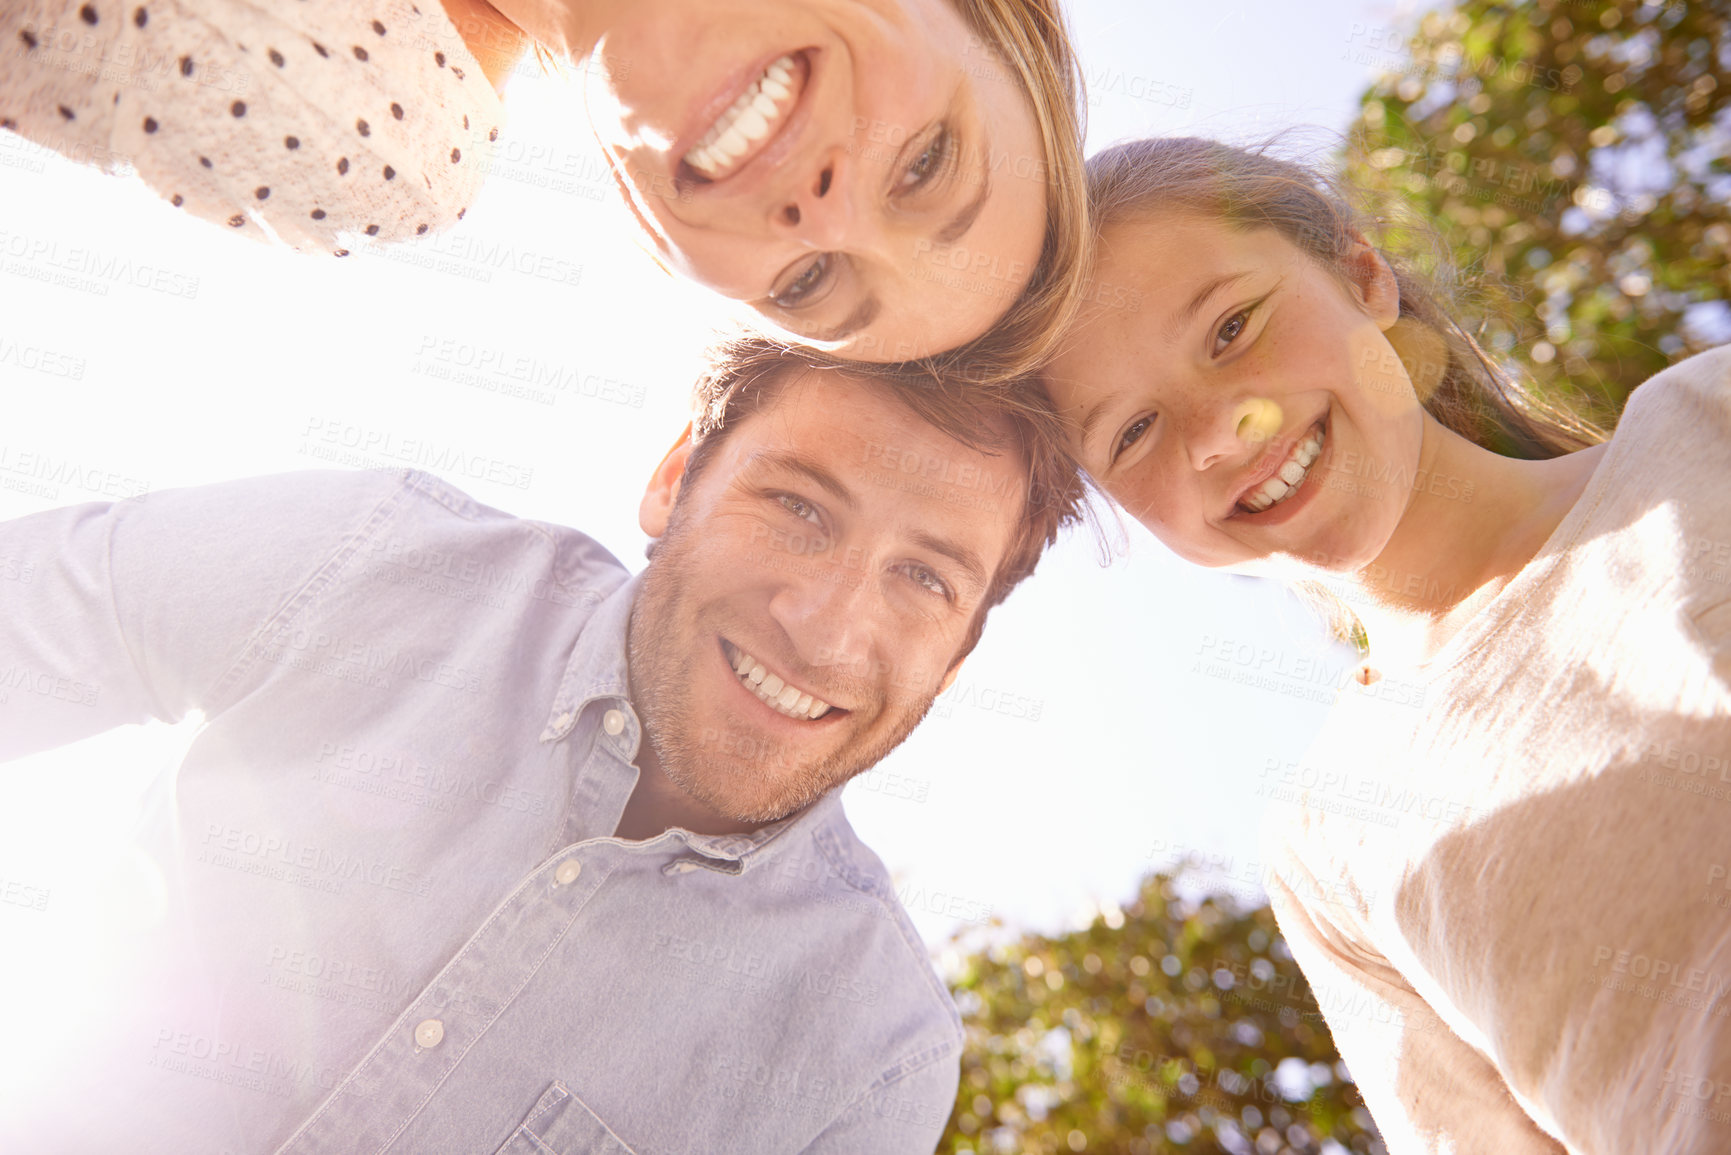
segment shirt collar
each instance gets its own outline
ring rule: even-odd
[[[676,859],[669,872],[700,866],[723,873],[742,873],[762,861],[772,858],[800,832],[811,833],[841,814],[841,789],[837,788],[825,794],[802,811],[748,833],[720,835],[702,835],[676,828],[672,833],[681,838],[699,856]]]
[[[591,594],[601,600],[581,629],[561,680],[545,728],[540,737],[542,742],[558,741],[568,735],[585,706],[601,697],[628,699],[628,630],[630,615],[643,575],[629,576],[610,592]]]

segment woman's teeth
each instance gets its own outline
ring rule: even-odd
[[[766,669],[758,660],[725,640],[726,652],[732,661],[736,674],[743,685],[776,711],[790,717],[805,720],[814,720],[821,717],[832,709],[831,705],[800,691]]]
[[[722,113],[683,159],[691,168],[712,181],[724,178],[757,143],[769,136],[794,103],[797,62],[791,53],[773,62],[752,86],[747,88],[728,110]]]
[[[1309,469],[1320,455],[1323,439],[1323,430],[1317,429],[1295,445],[1287,459],[1272,477],[1243,497],[1239,504],[1253,513],[1260,513],[1282,502],[1293,493],[1307,476]]]

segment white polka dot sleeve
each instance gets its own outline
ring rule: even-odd
[[[82,3],[0,0],[0,125],[73,159],[116,172],[133,171],[171,203],[237,232],[309,251],[343,254],[345,233],[396,241],[443,228],[462,217],[483,179],[483,151],[502,123],[503,105],[437,0],[265,0],[91,0]]]

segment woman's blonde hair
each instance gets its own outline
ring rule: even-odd
[[[1349,193],[1318,169],[1272,155],[1268,149],[1244,149],[1197,137],[1137,140],[1102,151],[1087,162],[1089,200],[1097,235],[1126,220],[1155,210],[1176,208],[1214,217],[1241,228],[1270,227],[1332,272],[1342,273],[1342,262],[1359,238],[1376,238],[1381,223],[1356,208]],[[1605,440],[1605,431],[1565,406],[1539,395],[1511,370],[1491,359],[1457,319],[1459,279],[1441,244],[1433,244],[1425,254],[1427,270],[1403,254],[1382,251],[1400,286],[1400,318],[1388,336],[1407,369],[1423,406],[1443,425],[1480,446],[1510,457],[1552,458]]]
[[[1028,281],[1010,307],[988,333],[963,346],[909,364],[940,379],[996,386],[1028,375],[1051,355],[1076,314],[1093,248],[1082,149],[1086,119],[1082,70],[1057,0],[949,0],[980,38],[982,60],[995,59],[1015,75],[1033,110],[1044,154],[1040,159],[1047,192],[1046,223],[1041,255]]]

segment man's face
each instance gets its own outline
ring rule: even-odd
[[[1026,487],[1025,466],[1012,454],[990,456],[966,447],[915,416],[881,386],[833,372],[790,380],[759,410],[735,424],[688,488],[677,484],[685,453],[676,450],[651,484],[642,508],[644,529],[660,539],[633,612],[630,633],[631,691],[666,776],[692,797],[730,820],[759,823],[784,817],[882,759],[909,734],[953,675],[965,637],[1017,527]]]

